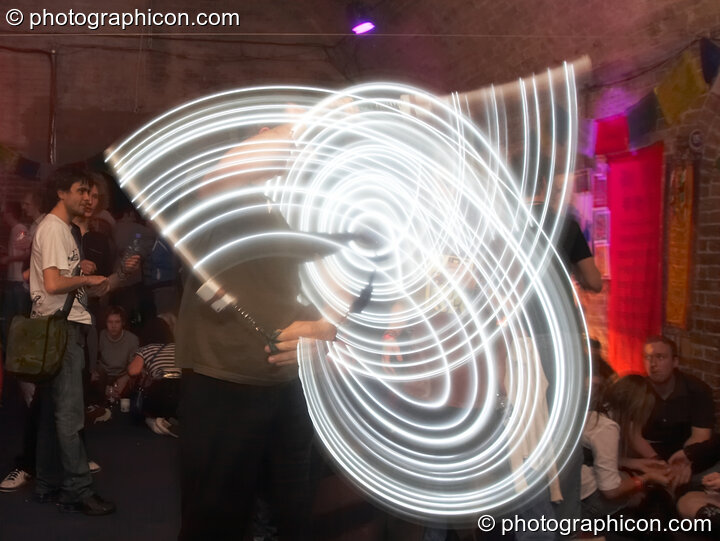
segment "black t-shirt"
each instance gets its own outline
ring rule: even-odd
[[[108,277],[113,271],[114,260],[113,249],[109,237],[100,232],[92,231],[88,231],[82,238],[83,257],[93,262],[97,268],[96,274]]]
[[[575,264],[584,259],[592,257],[591,251],[579,225],[573,218],[569,216],[565,218],[565,223],[560,242],[560,247],[559,251],[562,257],[566,259],[565,263]]]
[[[577,221],[571,215],[566,215],[563,221],[562,231],[558,240],[557,250],[564,263],[568,268],[582,260],[587,258],[592,257],[592,253]],[[556,219],[556,216],[552,210],[548,209],[544,223],[545,231],[549,236],[550,230]],[[532,213],[538,220],[543,210],[543,204],[535,202],[532,206]]]
[[[652,413],[643,431],[643,437],[648,440],[661,458],[667,460],[674,453],[683,448],[685,441],[691,436],[691,427],[706,428],[714,428],[714,404],[711,389],[698,378],[675,370],[676,381],[675,386],[671,394],[666,400],[656,394],[656,403]]]

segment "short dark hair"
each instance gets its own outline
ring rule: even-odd
[[[107,309],[105,317],[105,321],[107,321],[107,318],[112,315],[119,315],[121,319],[123,326],[125,326],[127,322],[127,314],[125,310],[120,306],[114,305],[110,305]]]
[[[92,187],[95,182],[94,178],[91,172],[83,168],[75,166],[63,166],[55,171],[52,175],[50,181],[55,191],[69,191],[72,185],[77,182]]]
[[[670,348],[672,357],[677,359],[678,355],[678,351],[676,343],[673,340],[662,335],[654,335],[647,338],[644,344],[645,345],[653,343],[662,343],[666,345]]]

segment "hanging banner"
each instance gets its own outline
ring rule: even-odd
[[[693,213],[694,169],[692,164],[684,164],[674,167],[670,179],[668,209],[669,213],[668,246],[668,267],[666,309],[666,323],[685,329],[687,322],[687,308],[689,300],[689,288],[693,230],[692,219]]]
[[[601,119],[595,121],[595,155],[605,155],[624,151],[629,149],[629,137],[627,117],[623,114]]]
[[[609,363],[621,374],[643,372],[643,345],[646,337],[660,333],[662,325],[662,220],[663,144],[660,143],[609,159],[608,192],[608,206],[612,216],[612,227],[610,231],[609,258],[612,281],[608,296],[608,343]]]
[[[707,85],[704,81],[699,59],[693,55],[687,50],[682,56],[680,60],[663,81],[654,89],[664,116],[670,125],[677,122],[682,114],[707,90]]]

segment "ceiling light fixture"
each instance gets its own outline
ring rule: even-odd
[[[353,32],[358,35],[366,33],[374,29],[375,25],[370,19],[368,12],[368,8],[363,2],[353,2],[349,4],[347,11],[348,13],[348,18]]]

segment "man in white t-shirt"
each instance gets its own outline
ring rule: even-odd
[[[114,512],[115,505],[100,498],[94,491],[85,448],[79,433],[84,424],[83,384],[82,379],[85,334],[91,322],[91,317],[86,308],[88,295],[103,295],[109,288],[107,277],[79,274],[81,257],[77,242],[71,228],[72,218],[83,214],[88,203],[92,178],[85,171],[72,168],[62,168],[55,172],[53,180],[58,199],[55,206],[39,225],[33,241],[30,270],[30,291],[33,303],[31,317],[49,316],[62,309],[69,294],[74,298],[68,317],[68,341],[60,372],[46,385],[39,388],[40,412],[36,465],[37,473],[34,500],[40,503],[59,501],[60,512],[80,512],[90,515],[104,515]]]

